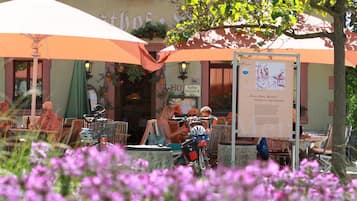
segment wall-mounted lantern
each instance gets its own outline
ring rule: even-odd
[[[91,75],[92,69],[92,62],[91,62],[87,60],[87,61],[84,62],[85,72],[86,70],[86,76],[87,80],[91,78],[93,76]]]

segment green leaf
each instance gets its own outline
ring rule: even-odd
[[[226,14],[226,4],[222,4],[224,5],[219,6],[220,14],[224,14],[222,15]]]

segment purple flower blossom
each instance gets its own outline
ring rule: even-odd
[[[30,163],[35,164],[43,164],[48,158],[48,154],[51,149],[51,145],[45,142],[32,142],[31,146]]]
[[[40,165],[39,165],[32,169],[32,170],[28,176],[25,176],[24,181],[25,181],[25,185],[27,189],[31,189],[38,192],[46,192],[52,189],[54,178],[53,172],[48,168]]]
[[[20,200],[21,193],[22,193],[21,191],[19,182],[16,176],[2,176],[4,177],[0,177],[0,200],[16,201]]]
[[[28,174],[18,177],[12,175],[0,177],[0,200],[47,200],[51,201],[80,200],[96,201],[103,200],[115,200],[119,201],[130,200],[135,201],[148,200],[163,201],[167,200],[188,201],[204,200],[209,201],[221,200],[226,201],[252,200],[257,201],[306,201],[310,200],[325,201],[356,200],[357,180],[353,180],[346,185],[342,184],[334,174],[323,174],[319,172],[319,167],[317,161],[302,161],[300,171],[291,171],[288,167],[280,170],[278,165],[272,161],[262,162],[257,161],[243,168],[233,168],[219,167],[215,169],[208,169],[202,177],[196,177],[193,173],[192,168],[187,166],[178,166],[173,169],[163,169],[147,172],[148,161],[140,159],[132,161],[122,148],[118,146],[108,146],[105,151],[99,151],[94,147],[86,147],[68,151],[60,158],[51,158],[49,165],[41,162],[48,157],[44,147],[34,144],[36,148],[34,155],[38,158],[34,162],[43,164],[34,167]],[[61,195],[61,188],[66,188],[72,193]]]
[[[138,160],[134,160],[133,163],[133,168],[134,170],[143,171],[147,170],[148,166],[149,166],[149,162],[146,160],[140,159],[136,159]]]

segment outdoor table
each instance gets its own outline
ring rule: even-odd
[[[128,145],[127,144],[126,149],[129,155],[134,159],[143,159],[148,161],[149,165],[148,170],[151,171],[155,169],[159,169],[172,168],[173,166],[173,152],[172,152],[170,147],[165,146],[153,145]]]
[[[315,135],[309,135],[303,134],[299,140],[299,148],[307,157],[308,155],[309,149],[312,145],[321,143],[327,139],[327,136]],[[279,140],[287,141],[291,146],[291,155],[292,161],[296,161],[295,158],[295,153],[296,139],[290,138],[288,139],[281,139]]]
[[[300,149],[304,151],[306,152],[304,153],[308,153],[309,148],[315,144],[320,144],[327,139],[327,136],[320,136],[310,135],[308,136],[303,136],[299,139],[300,145]],[[294,139],[289,139],[289,141],[291,144],[295,144],[296,140]]]
[[[14,134],[14,137],[18,137],[18,139],[21,143],[21,141],[25,141],[27,138],[31,140],[41,139],[51,141],[55,136],[57,132],[58,131],[44,130],[34,129],[16,128],[12,128],[11,127],[10,132]],[[9,137],[11,137],[10,135]]]
[[[327,132],[324,130],[304,130],[304,133],[312,136],[326,136]]]

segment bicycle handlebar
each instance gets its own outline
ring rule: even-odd
[[[182,117],[174,117],[170,119],[173,120],[180,122],[186,122],[197,121],[208,120],[212,120],[215,118],[211,117],[207,117],[191,116],[186,116]]]
[[[87,123],[91,123],[104,118],[103,117],[103,116],[106,110],[105,109],[103,106],[98,104],[98,105],[95,106],[93,111],[89,114],[84,114],[83,117]]]
[[[103,115],[106,111],[105,107],[99,104],[98,104],[93,108],[95,109],[91,112],[95,112],[94,113],[99,115]]]

